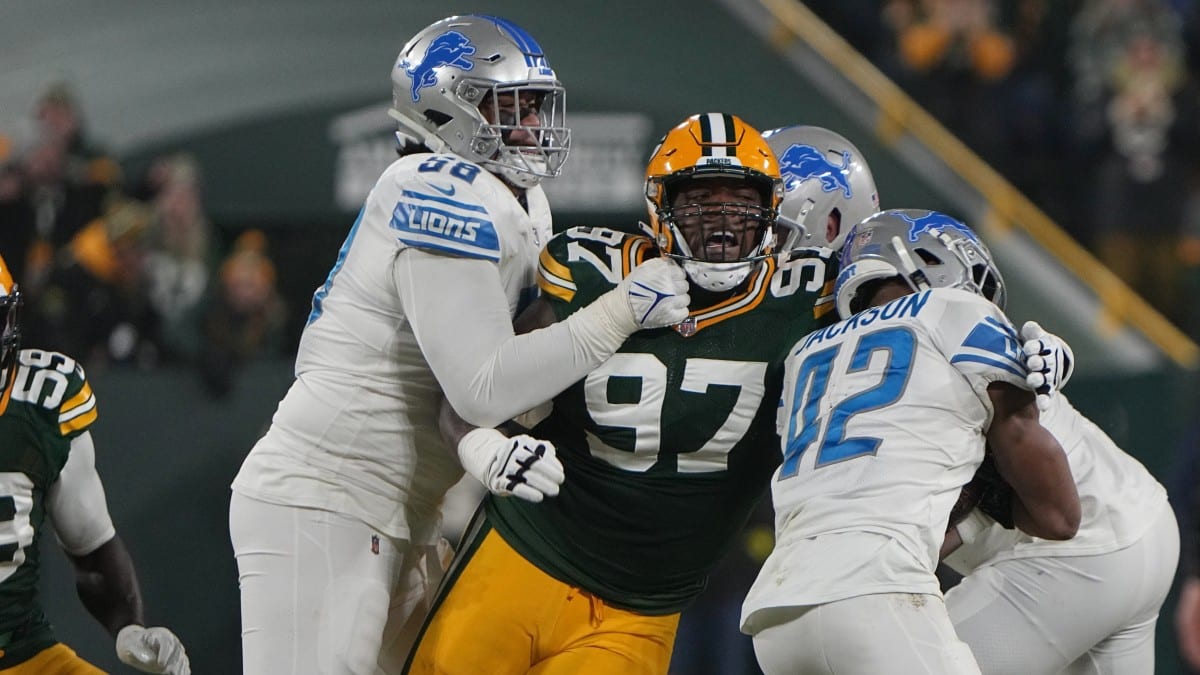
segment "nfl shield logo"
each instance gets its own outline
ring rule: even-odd
[[[683,337],[689,337],[695,334],[696,330],[696,322],[695,317],[690,316],[675,326],[675,330]]]

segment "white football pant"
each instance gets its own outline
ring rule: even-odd
[[[968,575],[946,594],[946,605],[957,633],[972,649],[983,674],[1147,675],[1154,672],[1156,619],[1172,583],[1179,554],[1179,531],[1171,508],[1166,503],[1153,524],[1137,543],[1111,553],[1090,556],[1021,558],[986,564]]]
[[[400,673],[442,573],[437,547],[412,547],[407,541],[388,538],[358,520],[327,511],[275,505],[234,493],[230,505],[230,533],[240,574],[243,675],[391,675]]]
[[[882,673],[902,673],[906,675],[975,675],[979,672],[969,648],[955,634],[941,596],[926,594],[885,593],[860,596],[815,606],[776,608],[762,611],[777,615],[778,622],[753,637],[757,660],[766,675],[878,675]]]

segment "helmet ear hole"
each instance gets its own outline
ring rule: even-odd
[[[927,265],[939,265],[944,264],[943,260],[927,249],[923,248],[919,248],[914,251],[919,258]]]
[[[433,123],[436,127],[440,127],[451,121],[453,118],[449,114],[431,109],[426,109],[424,112],[424,116]]]

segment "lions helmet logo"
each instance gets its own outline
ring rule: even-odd
[[[785,182],[785,189],[790,192],[804,181],[814,178],[819,180],[824,192],[842,191],[845,198],[850,199],[852,192],[848,176],[851,159],[849,152],[842,152],[842,163],[840,167],[829,161],[815,146],[795,144],[787,148],[780,158],[780,170]]]
[[[476,48],[465,35],[457,31],[449,31],[433,39],[419,63],[409,66],[406,60],[402,65],[412,81],[411,95],[413,102],[420,101],[420,89],[436,86],[437,76],[435,69],[444,66],[451,66],[466,71],[473,70],[474,64],[469,57],[476,52]]]
[[[972,242],[979,243],[979,239],[973,231],[964,224],[957,220],[944,214],[936,212],[929,212],[928,214],[918,217],[913,217],[903,213],[897,213],[902,219],[910,224],[908,242],[917,242],[922,233],[934,234],[935,232],[950,229],[960,233]]]

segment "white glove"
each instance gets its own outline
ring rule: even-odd
[[[183,646],[178,638],[168,628],[160,627],[146,628],[136,624],[130,624],[120,630],[116,639],[116,649],[118,657],[122,662],[142,672],[148,673],[172,675],[190,675],[190,665]]]
[[[1074,360],[1071,348],[1065,341],[1053,334],[1047,333],[1036,321],[1026,321],[1020,331],[1020,337],[1023,342],[1022,349],[1027,371],[1026,382],[1036,391],[1038,408],[1043,411],[1047,410],[1055,393],[1065,385],[1073,373]]]
[[[495,429],[477,428],[469,432],[459,441],[457,451],[463,468],[482,483],[492,493],[501,496],[513,495],[531,502],[540,502],[546,497],[556,496],[564,479],[564,471],[552,443],[522,434],[510,438]]]
[[[618,285],[617,289],[626,296],[631,319],[636,328],[659,328],[679,324],[687,318],[690,300],[686,275],[683,269],[673,260],[666,258],[654,258],[635,267]]]

